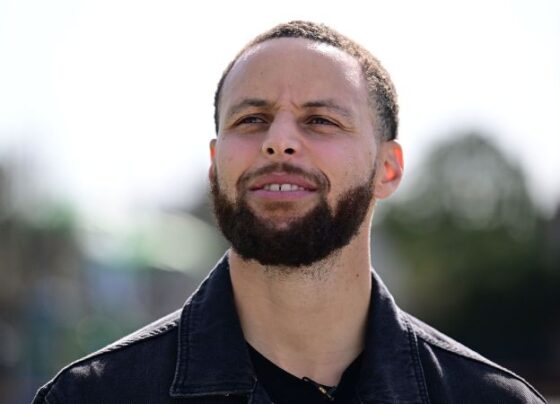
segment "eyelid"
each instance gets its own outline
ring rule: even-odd
[[[312,123],[310,122],[317,119],[327,122],[322,124],[330,125],[339,126],[339,123],[335,120],[331,118],[319,115],[312,115],[314,116],[309,117],[307,121],[307,122]]]
[[[266,118],[259,114],[250,114],[241,117],[235,121],[234,125],[248,124],[265,123],[266,123]],[[252,119],[259,120],[262,122],[245,122],[248,120],[254,120]]]

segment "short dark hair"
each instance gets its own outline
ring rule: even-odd
[[[220,98],[223,85],[229,73],[241,55],[252,47],[269,40],[279,38],[300,38],[330,45],[343,51],[355,58],[361,67],[367,86],[370,104],[372,109],[379,119],[383,140],[392,140],[397,137],[398,125],[398,107],[396,91],[388,73],[371,53],[360,45],[329,27],[323,24],[304,21],[292,21],[287,23],[280,24],[256,37],[243,48],[230,63],[223,73],[214,96],[214,116],[216,135],[219,130],[219,116]]]

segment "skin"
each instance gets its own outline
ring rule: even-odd
[[[324,385],[336,385],[345,369],[363,349],[365,329],[371,291],[370,258],[370,227],[376,200],[390,196],[398,186],[402,175],[403,163],[401,147],[394,141],[380,141],[376,119],[368,104],[366,84],[357,61],[339,49],[303,39],[284,38],[267,41],[248,50],[234,66],[224,84],[220,102],[219,133],[210,145],[212,163],[209,172],[215,172],[220,186],[232,202],[242,193],[252,210],[261,218],[280,229],[288,228],[291,221],[305,214],[317,204],[320,196],[318,190],[308,189],[290,194],[240,189],[238,178],[274,163],[288,163],[311,173],[324,176],[329,185],[323,192],[331,209],[346,190],[365,182],[376,166],[374,198],[358,233],[346,247],[309,267],[281,271],[264,267],[254,260],[244,260],[233,251],[229,251],[230,268],[236,306],[245,338],[252,346],[277,365],[298,377],[307,376]],[[285,173],[279,172],[266,177],[267,182],[286,181]]]

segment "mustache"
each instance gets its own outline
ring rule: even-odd
[[[249,182],[258,177],[264,175],[281,172],[288,174],[292,174],[300,176],[311,182],[317,186],[318,191],[325,191],[330,189],[331,185],[327,176],[321,172],[310,172],[305,170],[300,167],[287,163],[274,163],[249,172],[244,173],[239,179],[236,185],[241,194],[246,189]]]

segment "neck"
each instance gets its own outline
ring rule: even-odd
[[[306,376],[324,385],[337,385],[345,368],[363,351],[365,330],[370,299],[371,289],[369,242],[369,228],[356,236],[349,245],[327,258],[308,267],[290,268],[265,267],[252,260],[245,261],[232,250],[229,254],[230,269],[236,305],[245,338],[254,348],[278,366],[300,378]]]

